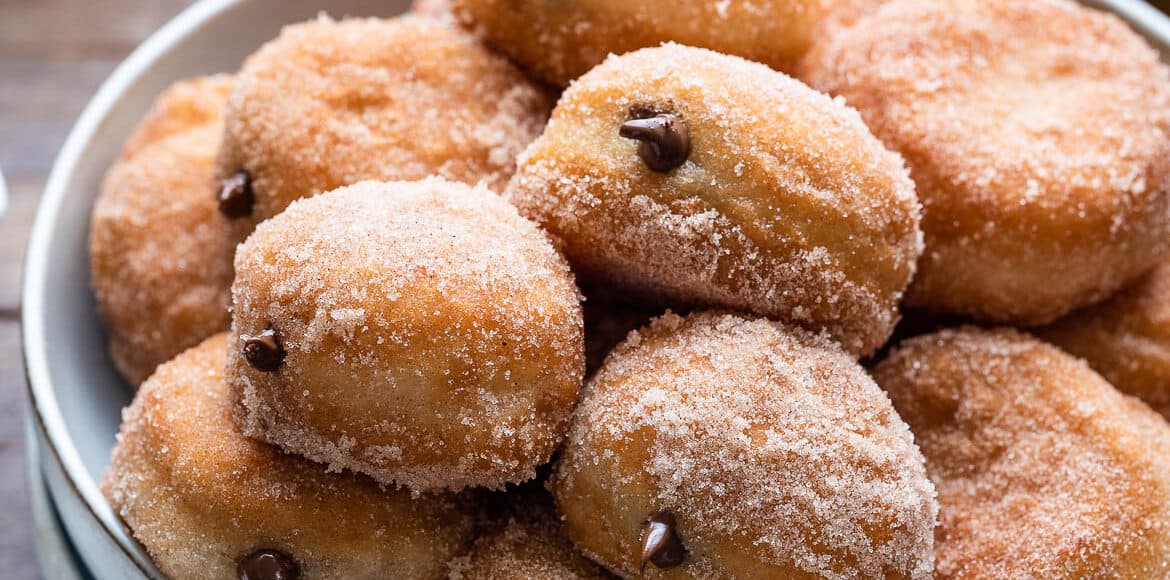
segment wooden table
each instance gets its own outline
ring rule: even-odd
[[[0,220],[0,499],[0,576],[8,580],[26,580],[39,577],[29,530],[29,507],[26,499],[21,426],[26,394],[20,355],[18,322],[20,269],[27,235],[44,182],[56,153],[84,104],[115,65],[146,36],[187,4],[189,0],[0,0],[0,166],[8,180],[11,197],[7,215]],[[1170,8],[1170,0],[1157,0],[1153,3],[1164,9]]]

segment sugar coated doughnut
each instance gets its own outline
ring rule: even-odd
[[[551,498],[545,490],[538,485],[527,485],[519,489],[508,492],[502,513],[493,515],[468,552],[452,560],[449,564],[448,580],[606,580],[615,578],[600,566],[584,557],[574,546],[559,524]]]
[[[261,224],[237,252],[229,382],[238,401],[244,432],[337,468],[347,468],[418,490],[472,486],[497,487],[531,478],[564,438],[581,383],[584,363],[581,307],[571,272],[544,233],[489,190],[434,178],[419,182],[365,182],[294,203],[286,212]]]
[[[802,330],[766,320],[748,320],[732,314],[701,313],[682,318],[669,312],[621,344],[591,379],[550,484],[568,534],[584,552],[626,578],[819,578],[886,577],[929,578],[933,565],[934,492],[909,429],[896,414],[887,397],[851,357],[830,341]]]
[[[550,83],[563,86],[603,61],[609,53],[620,54],[670,41],[702,47],[755,60],[781,70],[790,70],[813,42],[854,21],[857,17],[881,4],[883,0],[792,0],[768,2],[733,0],[698,2],[587,0],[450,0],[459,18],[503,52]]]
[[[223,126],[222,110],[232,83],[229,77],[219,75],[177,83],[162,94],[126,144],[122,152],[105,176],[92,216],[90,238],[91,281],[101,315],[108,332],[111,355],[120,373],[136,387],[160,364],[229,326],[228,306],[235,238],[231,224],[218,212],[213,190],[214,165]]]
[[[224,145],[217,169],[226,214],[264,219],[277,214],[294,200],[367,179],[418,179],[434,174],[471,184],[482,182],[499,190],[513,172],[516,155],[540,132],[551,104],[548,97],[501,57],[492,54],[467,33],[435,18],[407,16],[390,20],[368,19],[330,20],[326,18],[289,27],[247,60],[228,104]]]
[[[1165,416],[1170,418],[1170,259],[1165,261],[1135,284],[1101,304],[1077,311],[1049,326],[1036,330],[1041,337],[1084,359],[1113,385],[1124,393],[1138,397]]]
[[[562,241],[564,250],[579,274],[649,296],[746,310],[829,333],[855,355],[871,353],[887,339],[897,319],[898,302],[913,273],[921,247],[918,202],[903,162],[872,136],[854,111],[763,65],[701,49],[668,44],[609,59],[565,91],[544,134],[522,154],[517,172],[507,190],[508,198]]]
[[[231,404],[223,372],[229,337],[222,332],[160,367],[140,389],[132,405],[125,411],[121,433],[102,483],[103,492],[164,574],[173,579],[240,578],[247,580],[295,580],[299,578],[366,578],[441,579],[445,563],[471,540],[474,519],[464,498],[447,495],[416,495],[404,490],[384,489],[363,475],[327,473],[323,467],[244,436],[232,421]]]
[[[938,490],[941,522],[936,534],[937,578],[1163,578],[1170,574],[1170,425],[1137,399],[1121,395],[1082,361],[1018,331],[966,329],[943,331],[907,341],[875,369],[875,377],[913,430],[927,461],[928,471]]]
[[[985,321],[1031,325],[1045,324],[1074,309],[1104,299],[1154,266],[1167,249],[1170,223],[1167,176],[1170,171],[1170,76],[1155,51],[1116,17],[1093,11],[1066,0],[904,0],[887,4],[810,54],[803,75],[813,86],[848,99],[885,143],[905,156],[924,206],[926,249],[906,304],[936,312],[965,314]]]

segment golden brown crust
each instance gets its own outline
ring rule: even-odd
[[[906,304],[934,311],[964,314],[988,321],[1034,325],[1048,323],[1073,309],[1099,301],[1150,269],[1167,249],[1170,208],[1170,76],[1155,51],[1118,19],[1063,0],[912,0],[888,4],[812,53],[802,75],[813,86],[848,99],[885,143],[905,156],[924,206],[926,249]]]
[[[253,213],[258,220],[276,215],[294,200],[368,179],[419,179],[433,174],[474,185],[482,181],[498,191],[514,171],[514,157],[539,134],[551,105],[550,99],[504,59],[487,51],[466,32],[434,18],[406,16],[389,20],[369,19],[330,20],[325,18],[285,28],[280,37],[264,46],[245,63],[228,105],[226,135],[217,170],[221,178],[245,169],[251,176],[256,203]]]
[[[214,162],[222,132],[222,113],[231,85],[230,77],[218,76],[180,82],[164,92],[127,142],[118,160],[108,170],[92,215],[90,238],[91,281],[109,336],[111,354],[121,374],[136,387],[160,364],[229,326],[228,304],[235,236],[230,223],[219,214],[213,184]]]
[[[557,238],[579,275],[659,299],[737,308],[829,333],[855,355],[869,354],[886,340],[898,317],[898,302],[913,273],[921,247],[918,202],[901,158],[885,149],[852,110],[767,67],[710,51],[671,44],[612,58],[575,83],[563,95],[544,134],[525,151],[505,195],[527,215],[545,226]],[[665,174],[650,170],[639,156],[637,143],[618,134],[634,109],[664,110],[681,116],[688,128],[692,148],[687,163]]]
[[[245,437],[234,424],[223,372],[229,336],[220,333],[160,367],[141,389],[125,413],[123,427],[102,484],[103,493],[165,574],[174,579],[235,578],[237,559],[257,549],[275,549],[294,557],[306,578],[438,578],[445,562],[464,547],[472,535],[473,519],[464,500],[455,496],[429,495],[414,497],[409,492],[383,489],[362,475],[327,473],[324,467]]]
[[[536,225],[520,217],[514,208],[488,190],[433,178],[418,182],[365,182],[294,203],[286,212],[261,224],[237,252],[229,381],[239,405],[244,432],[337,468],[351,469],[418,490],[482,486],[494,488],[531,478],[564,437],[582,380],[584,360],[580,298],[568,265]],[[260,334],[271,324],[288,354],[278,372],[253,369],[242,355],[243,337]]]
[[[1049,326],[1037,330],[1037,335],[1084,359],[1120,391],[1139,398],[1166,417],[1170,417],[1170,263],[1165,262],[1135,284],[1101,304],[1077,311]]]
[[[937,578],[1165,578],[1170,568],[1170,426],[1141,402],[1120,394],[1079,360],[1018,331],[966,329],[944,331],[907,341],[873,371],[913,431],[927,459],[927,469],[938,490],[941,524],[936,533]]]
[[[642,527],[650,516],[662,510],[673,514],[687,557],[680,567],[663,572],[649,565],[645,577],[706,578],[929,577],[933,564],[934,492],[911,434],[880,389],[844,351],[824,338],[764,319],[747,320],[731,314],[701,313],[682,318],[668,312],[619,346],[590,381],[550,485],[569,535],[587,555],[626,577],[638,577]]]
[[[847,24],[881,4],[884,0],[790,0],[779,2],[728,0],[717,2],[693,2],[594,0],[453,0],[455,12],[460,19],[496,47],[541,78],[557,86],[565,86],[613,54],[621,54],[671,41],[736,55],[766,64],[778,70],[789,71],[815,40]]]

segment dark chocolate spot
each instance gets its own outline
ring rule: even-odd
[[[221,181],[217,195],[220,213],[230,218],[238,218],[250,215],[254,204],[254,195],[250,175],[247,171],[241,170]]]
[[[649,518],[643,532],[643,544],[641,560],[641,568],[643,572],[649,562],[653,564],[658,568],[665,570],[679,566],[684,560],[686,551],[677,533],[675,518],[670,512],[659,512]]]
[[[243,355],[250,365],[256,369],[265,372],[275,372],[280,368],[284,361],[286,353],[275,330],[270,326],[255,336],[244,335]]]
[[[265,549],[259,549],[247,555],[239,561],[237,569],[240,580],[297,580],[300,576],[300,569],[298,564],[289,556],[277,550]]]
[[[622,124],[619,133],[622,137],[639,141],[638,154],[652,171],[667,172],[684,164],[689,156],[691,147],[687,125],[680,116],[670,113],[661,113],[649,118],[634,118]],[[636,116],[638,111],[631,111]]]

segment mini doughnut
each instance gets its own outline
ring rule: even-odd
[[[495,488],[532,478],[565,436],[582,380],[584,360],[580,297],[567,265],[538,226],[521,218],[513,207],[489,190],[433,178],[419,182],[365,182],[294,203],[285,213],[263,223],[238,250],[233,295],[233,329],[228,382],[239,405],[238,419],[245,433],[339,469],[346,468],[419,491],[476,486]]]
[[[222,332],[160,367],[142,387],[124,415],[122,429],[102,485],[103,493],[164,574],[173,579],[238,578],[249,580],[295,580],[299,578],[366,578],[441,579],[447,561],[471,541],[474,519],[465,498],[445,495],[413,495],[405,490],[381,489],[372,479],[352,474],[330,474],[321,466],[245,437],[232,422],[230,401],[223,373],[229,337]]]
[[[1038,335],[1067,351],[1086,360],[1090,366],[1122,392],[1139,398],[1166,417],[1170,417],[1170,260],[1165,260],[1155,270],[1104,303],[1075,312],[1051,325],[1037,330]]]
[[[904,0],[888,4],[811,53],[803,75],[813,86],[847,99],[889,147],[905,155],[924,207],[925,250],[906,305],[935,312],[962,314],[989,322],[1034,325],[1046,324],[1074,309],[1100,301],[1152,268],[1166,251],[1170,233],[1170,181],[1170,76],[1155,51],[1117,18],[1065,0]]]
[[[236,238],[230,223],[219,214],[213,193],[213,170],[223,125],[222,112],[232,82],[228,76],[215,76],[179,82],[164,92],[127,142],[118,160],[108,170],[91,217],[90,244],[91,283],[109,336],[109,349],[118,371],[136,388],[158,365],[229,326],[228,303]]]
[[[937,578],[1165,578],[1170,572],[1170,425],[1140,401],[1120,394],[1081,361],[1031,337],[1012,330],[982,330],[969,327],[920,337],[902,344],[873,373],[911,427],[927,460],[927,469],[938,490],[941,523],[936,533]]]
[[[509,199],[558,238],[579,276],[606,285],[616,285],[647,297],[745,310],[829,333],[855,355],[869,354],[886,341],[898,317],[898,302],[914,271],[921,244],[919,205],[901,157],[886,150],[851,109],[767,67],[709,51],[670,44],[608,59],[564,92],[543,135],[521,155],[517,172],[507,189]]]
[[[448,580],[600,580],[607,580],[615,577],[579,553],[559,525],[551,497],[541,488],[530,489],[524,488],[508,492],[505,512],[491,521],[476,539],[469,552],[449,562]]]
[[[669,312],[620,345],[591,379],[550,483],[568,535],[587,555],[624,577],[719,578],[929,578],[933,567],[934,491],[910,432],[885,395],[853,359],[832,342],[799,329],[763,319],[747,320],[731,314],[701,313],[682,318]]]
[[[221,199],[232,200],[225,211],[234,217],[271,218],[297,199],[367,179],[417,179],[436,174],[453,180],[500,189],[512,174],[516,155],[539,134],[551,105],[549,97],[506,61],[483,48],[467,32],[434,18],[406,16],[390,20],[354,19],[335,21],[325,18],[285,28],[280,37],[264,46],[245,63],[227,107],[224,143],[217,170]]]
[[[620,54],[670,41],[706,48],[759,61],[779,70],[790,70],[813,42],[849,24],[885,0],[792,0],[768,2],[729,0],[718,2],[696,2],[585,0],[450,0],[458,17],[493,45],[548,82],[562,87],[602,62],[610,54]]]

